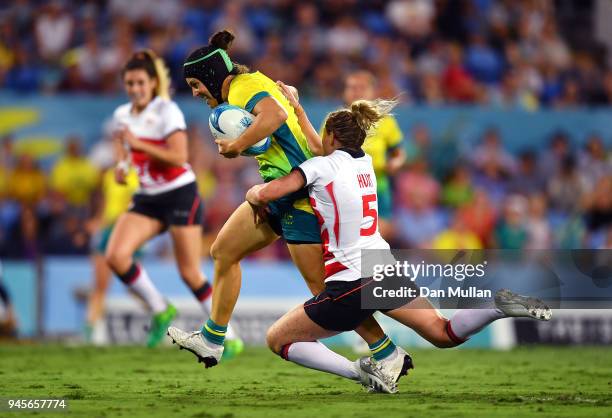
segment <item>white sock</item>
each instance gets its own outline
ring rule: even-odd
[[[159,313],[167,309],[167,303],[161,294],[157,289],[151,280],[146,271],[141,265],[137,265],[138,269],[136,277],[127,285],[142,298],[143,298],[153,312],[154,313]]]
[[[354,363],[339,354],[332,351],[319,341],[313,342],[296,342],[283,347],[281,355],[285,359],[308,368],[326,372],[353,380],[359,380],[359,374],[355,368]]]
[[[447,330],[452,340],[455,335],[458,339],[465,341],[471,336],[477,333],[485,327],[496,320],[505,317],[505,314],[496,308],[489,308],[487,309],[463,309],[456,312],[451,318],[447,327]]]

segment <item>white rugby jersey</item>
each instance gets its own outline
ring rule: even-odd
[[[361,249],[390,249],[389,245],[381,236],[378,229],[378,214],[376,178],[372,165],[371,157],[363,152],[356,152],[351,150],[339,149],[328,156],[311,158],[298,167],[304,176],[309,193],[311,204],[319,221],[324,249],[325,281],[353,281],[361,278]]]
[[[144,110],[137,114],[131,114],[132,103],[127,103],[118,107],[115,111],[113,117],[113,128],[117,129],[122,126],[127,126],[135,136],[144,141],[162,147],[166,147],[167,138],[178,130],[186,130],[186,124],[183,114],[176,103],[170,100],[155,97]],[[150,194],[158,194],[172,190],[195,181],[195,176],[189,164],[185,163],[181,166],[175,166],[154,160],[146,153],[130,149],[131,162],[137,170],[140,186],[137,193]]]

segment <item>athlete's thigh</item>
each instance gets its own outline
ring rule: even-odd
[[[284,315],[272,325],[268,331],[268,342],[274,344],[273,348],[277,350],[284,345],[291,343],[305,341],[314,341],[322,338],[326,338],[338,334],[339,332],[324,329],[309,318],[305,312],[303,305],[299,305]]]
[[[445,322],[443,315],[431,304],[427,298],[418,297],[406,305],[400,308],[385,312],[386,315],[414,330],[421,335],[428,335],[439,328],[441,321]]]
[[[213,257],[217,258],[221,256],[239,260],[256,251],[267,246],[276,240],[278,236],[267,223],[255,224],[253,210],[248,202],[243,202],[233,213],[223,226],[216,239],[211,250]]]
[[[202,229],[200,225],[191,225],[187,226],[172,226],[168,229],[173,242],[175,257],[180,270],[187,269],[194,269],[199,270],[200,266],[202,242]]]
[[[324,280],[324,265],[322,253],[322,244],[287,244],[288,249],[294,263],[300,272],[313,295],[321,293],[325,289]]]
[[[114,226],[105,254],[132,254],[141,246],[150,239],[160,233],[163,229],[163,225],[159,220],[136,213],[130,212],[126,212],[121,215]]]

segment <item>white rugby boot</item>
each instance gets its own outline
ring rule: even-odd
[[[212,367],[218,364],[222,356],[224,347],[222,345],[218,345],[207,342],[203,336],[201,331],[186,332],[178,328],[172,326],[167,329],[167,334],[172,340],[172,342],[178,345],[180,349],[185,349],[191,352],[198,358],[198,362],[203,362],[206,368]]]
[[[414,368],[413,362],[411,356],[400,347],[397,345],[395,351],[385,359],[377,361],[381,368],[383,373],[387,375],[393,382],[397,383],[401,377],[408,374],[408,370]]]
[[[552,315],[552,311],[545,303],[538,299],[517,294],[507,289],[501,289],[495,293],[495,306],[508,317],[527,317],[545,321],[551,320]]]
[[[391,393],[389,394],[397,393],[397,387],[392,378],[384,373],[380,364],[370,357],[363,357],[356,361],[359,365],[360,383],[367,388],[369,392]]]

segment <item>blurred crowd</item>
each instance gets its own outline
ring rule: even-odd
[[[408,248],[438,248],[442,249],[469,248],[537,249],[560,248],[612,248],[612,158],[599,135],[591,135],[580,148],[572,144],[572,140],[564,132],[558,132],[548,139],[548,146],[540,152],[525,150],[516,155],[509,153],[504,147],[498,131],[491,127],[483,133],[476,149],[460,149],[452,137],[432,140],[426,125],[418,125],[413,128],[407,146],[412,150],[410,163],[395,179],[395,206],[396,244]]]
[[[591,28],[560,25],[554,0],[328,0],[324,1],[258,0],[228,1],[206,0],[14,0],[0,4],[0,87],[20,92],[68,92],[113,93],[120,91],[119,71],[130,54],[137,48],[150,47],[167,60],[177,91],[188,91],[182,78],[182,60],[193,49],[205,43],[212,32],[224,28],[231,28],[238,35],[231,53],[235,60],[299,87],[303,94],[321,98],[338,96],[343,74],[356,68],[367,68],[376,74],[385,97],[400,94],[405,101],[433,105],[444,103],[478,103],[493,106],[532,109],[540,107],[570,107],[578,105],[606,105],[612,103],[612,70],[607,68],[605,49],[592,42],[590,48],[572,47],[567,40],[567,32],[591,32]]]
[[[316,1],[268,0],[225,1],[205,0],[16,0],[0,3],[0,90],[27,94],[85,92],[99,94],[119,94],[122,90],[118,72],[133,50],[149,46],[166,59],[178,93],[188,91],[182,77],[182,59],[217,30],[230,27],[238,36],[231,52],[233,59],[300,88],[302,96],[339,99],[345,74],[360,67],[375,73],[382,97],[400,96],[404,102],[430,105],[468,103],[529,109],[612,104],[612,70],[608,69],[600,49],[571,49],[557,20],[556,2],[547,0],[338,0]],[[548,145],[516,154],[508,152],[495,126],[481,133],[477,148],[463,149],[452,134],[433,138],[427,125],[418,124],[403,135],[408,161],[393,179],[394,201],[393,236],[387,237],[396,246],[406,248],[612,248],[612,165],[609,150],[597,133],[586,138],[570,138],[563,131],[539,141]],[[28,154],[15,153],[13,136],[0,139],[0,256],[32,259],[45,254],[88,254],[102,204],[101,175],[113,161],[110,140],[102,140],[87,154],[79,137],[66,138],[63,154],[48,168]],[[251,158],[221,159],[213,148],[207,127],[189,126],[190,156],[205,203],[205,242],[209,244],[235,207],[243,201],[246,189],[260,179],[255,162]],[[288,257],[280,243],[261,252],[256,256],[274,259]],[[163,238],[147,251],[160,255],[169,254],[170,248]]]
[[[476,148],[463,149],[453,135],[433,138],[427,125],[417,124],[406,135],[403,145],[408,156],[407,162],[393,179],[394,214],[391,220],[394,234],[387,237],[396,247],[407,248],[469,249],[482,248],[537,249],[562,248],[612,248],[612,158],[601,137],[593,134],[578,145],[562,131],[545,140],[549,145],[540,152],[526,150],[517,155],[506,151],[499,133],[493,126],[482,133]],[[2,140],[0,152],[0,255],[21,258],[32,258],[42,255],[88,255],[101,203],[100,175],[112,160],[111,139],[100,141],[88,155],[84,154],[78,137],[67,138],[65,151],[48,170],[41,169],[33,158],[25,154],[15,155],[12,151],[12,139],[8,136]],[[217,153],[207,127],[192,125],[189,129],[190,157],[204,202],[205,253],[228,217],[243,200],[247,188],[260,181],[256,163],[252,158],[223,159]],[[285,246],[279,243],[258,253],[255,257],[270,259],[288,258]],[[161,238],[145,251],[160,256],[171,255],[170,243]]]

